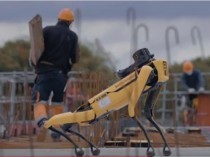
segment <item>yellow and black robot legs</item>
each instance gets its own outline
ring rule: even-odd
[[[65,138],[71,143],[74,145],[75,150],[75,154],[78,156],[83,156],[84,154],[84,152],[81,147],[74,142],[66,133],[57,129],[52,126],[48,128],[50,130],[55,132],[59,134]],[[87,139],[81,134],[77,132],[70,129],[70,126],[67,130],[66,128],[65,131],[75,135],[79,137],[89,144],[89,145],[91,149],[92,154],[95,156],[99,155],[100,154],[100,150],[90,141]]]
[[[78,156],[83,156],[84,154],[84,152],[81,147],[76,144],[68,135],[61,131],[57,129],[52,126],[48,128],[50,130],[55,132],[59,134],[65,138],[71,143],[74,145],[75,150],[75,154]]]
[[[144,134],[147,140],[148,144],[147,152],[147,156],[152,156],[150,157],[155,156],[155,152],[150,140],[147,132],[145,128],[142,124],[137,117],[136,115],[135,117],[132,118],[136,121],[136,122],[139,127],[140,127]]]
[[[67,132],[68,132],[77,136],[86,142],[87,142],[90,147],[91,151],[93,155],[98,155],[100,152],[100,150],[91,142],[87,139],[81,134],[77,132],[72,130],[71,127],[76,124],[78,124],[81,122],[85,122],[90,123],[95,119],[95,115],[94,111],[90,108],[89,103],[86,103],[73,112],[68,112],[56,115],[52,117],[48,120],[45,122],[44,127],[59,134],[69,141],[71,143],[72,143],[75,149],[75,154],[78,156],[83,156],[84,154],[84,152],[81,147],[72,140],[66,133]],[[62,132],[53,126],[58,126],[59,125],[62,130]]]
[[[72,134],[76,135],[82,139],[89,144],[89,145],[91,149],[92,154],[95,156],[99,155],[100,154],[100,150],[94,145],[96,144],[94,144],[83,136],[83,135],[77,132],[70,129],[67,129],[66,131]],[[77,155],[79,156],[78,153]]]
[[[158,124],[154,121],[153,116],[153,108],[156,102],[161,89],[161,84],[160,86],[150,91],[147,96],[144,109],[145,116],[150,122],[157,130],[159,132],[164,143],[163,152],[164,156],[169,156],[171,155],[171,151],[165,138]]]

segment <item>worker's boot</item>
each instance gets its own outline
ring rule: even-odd
[[[54,105],[50,106],[49,112],[50,116],[51,117],[55,115],[60,114],[64,112],[64,106],[62,105]],[[60,140],[60,134],[56,133],[52,131],[51,134],[51,136],[54,142],[59,142]],[[60,125],[58,126],[54,126],[52,127],[58,128],[62,127]]]
[[[48,118],[47,113],[47,107],[48,109],[47,105],[43,104],[39,102],[35,104],[34,105],[34,118],[37,123],[38,127],[40,128],[39,133],[37,137],[37,141],[42,142],[45,140],[47,132],[47,129],[43,127],[44,123]]]

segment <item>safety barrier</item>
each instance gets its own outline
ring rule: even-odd
[[[36,76],[33,72],[1,72],[0,75],[0,136],[4,138],[8,138],[12,136],[26,135],[31,134],[29,135],[37,134],[39,129],[37,127],[33,119],[31,96],[30,94],[32,89],[34,80]],[[87,72],[89,73],[81,72],[73,72],[68,73],[69,79],[66,86],[65,105],[65,111],[73,111],[81,105],[87,100],[107,87],[108,83],[104,78],[101,73],[95,72]],[[98,142],[101,137],[105,136],[104,129],[104,124],[100,122],[99,123],[88,126],[83,126],[78,128],[81,132],[85,132],[89,130],[88,134],[94,141]],[[97,134],[100,129],[101,134]]]
[[[16,136],[22,134],[33,134],[37,133],[37,128],[33,121],[33,114],[31,110],[31,99],[30,94],[33,83],[35,76],[34,72],[0,72],[0,135],[4,137]],[[91,97],[98,93],[107,87],[108,83],[100,73],[92,72],[93,73],[77,72],[69,72],[69,80],[67,84],[66,105],[66,111],[74,111],[78,106],[82,104]],[[188,94],[181,89],[180,79],[181,73],[170,73],[170,80],[164,86],[155,109],[156,118],[160,124],[167,126],[171,126],[180,125],[181,123],[179,119],[180,111],[178,107],[179,99],[179,94]],[[93,140],[98,141],[101,136],[107,137],[108,136],[113,137],[119,133],[125,127],[134,125],[131,121],[121,117],[127,117],[127,109],[123,109],[109,116],[109,122],[100,122],[95,125],[92,125],[89,129],[92,133],[88,134],[96,139]],[[210,93],[208,89],[210,86],[209,82],[210,77],[210,73],[202,73],[205,79],[205,85],[206,93]],[[139,115],[144,114],[142,109],[141,102],[137,108]],[[101,126],[101,135],[96,136],[97,129]],[[105,133],[104,129],[111,129],[113,130],[108,133]],[[80,131],[85,131],[89,126],[82,126],[86,129],[78,128],[82,130]],[[142,120],[145,124],[147,123],[142,117],[141,115]],[[95,136],[91,135],[95,133]]]

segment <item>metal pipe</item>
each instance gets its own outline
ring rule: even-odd
[[[174,32],[175,36],[175,37],[176,44],[179,44],[179,36],[177,28],[174,26],[169,26],[166,30],[165,36],[166,42],[166,47],[167,59],[170,67],[171,65],[171,53],[170,55],[171,51],[170,53],[169,39],[169,32],[172,31]]]
[[[135,9],[131,7],[132,8],[128,8],[126,15],[126,20],[128,25],[131,25],[131,40],[130,51],[130,55],[131,57],[134,51],[134,32],[136,20],[136,13]],[[132,63],[132,60],[130,60],[130,63]]]
[[[15,117],[15,102],[16,88],[16,80],[13,80],[11,83],[10,89],[11,87],[10,101],[10,105],[11,109],[10,107],[10,114],[9,112],[10,118],[10,122],[13,122]],[[16,72],[13,72],[13,76],[15,77],[16,76]]]
[[[146,37],[146,41],[149,41],[149,30],[148,26],[147,26],[144,24],[139,24],[135,27],[134,32],[134,51],[136,51],[138,46],[138,32],[140,28],[144,28]]]
[[[81,11],[78,7],[75,11],[75,24],[77,28],[78,32],[78,35],[81,39]]]
[[[195,32],[197,32],[197,38],[200,46],[201,52],[201,56],[203,60],[205,58],[205,54],[203,44],[202,38],[200,30],[197,26],[193,26],[195,27],[192,27],[191,32],[191,36],[193,45],[197,44],[196,43]]]
[[[162,108],[161,117],[161,121],[162,125],[163,125],[167,124],[165,123],[166,115],[166,92],[167,88],[166,90],[166,85],[165,83],[163,87],[162,100]]]

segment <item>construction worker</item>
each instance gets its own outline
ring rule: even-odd
[[[188,101],[186,110],[184,112],[184,123],[186,126],[195,124],[196,119],[196,110],[198,106],[198,102],[197,98],[198,92],[200,92],[204,91],[204,80],[200,72],[200,71],[194,69],[194,66],[192,62],[190,61],[185,61],[183,64],[183,73],[181,78],[182,84],[185,90],[188,91]]]
[[[32,99],[34,102],[33,108],[35,121],[36,121],[38,126],[42,127],[44,123],[49,117],[63,112],[63,99],[65,86],[67,82],[67,74],[71,69],[73,65],[79,61],[79,53],[78,38],[76,33],[69,29],[70,26],[74,20],[74,16],[72,11],[68,8],[64,8],[59,12],[57,24],[52,26],[47,26],[43,29],[44,43],[44,50],[42,54],[35,67],[35,71],[37,75],[34,86],[32,92]],[[53,132],[52,131],[51,135],[54,140],[57,140],[61,137]],[[51,106],[48,104],[51,94]]]

